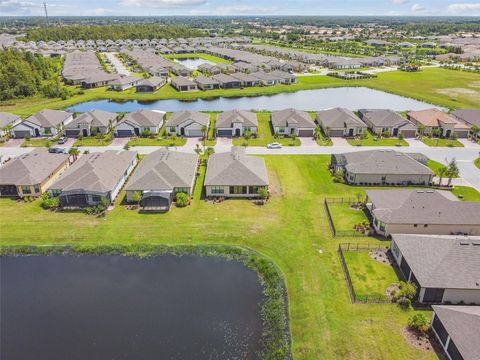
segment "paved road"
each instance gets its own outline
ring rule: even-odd
[[[115,69],[118,74],[126,76],[130,75],[130,72],[124,65],[116,56],[114,53],[110,53],[109,52],[105,53],[105,55],[109,60],[112,65]]]
[[[405,147],[357,147],[339,144],[334,146],[311,146],[284,147],[280,149],[268,149],[265,147],[246,147],[246,153],[250,154],[283,155],[330,154],[378,149],[399,151],[404,152],[418,152],[424,154],[433,160],[446,164],[453,158],[457,160],[463,181],[474,187],[480,191],[480,170],[476,168],[473,162],[480,155],[480,146],[473,144],[468,147],[458,147],[454,148],[446,147],[430,147],[421,145]],[[30,151],[34,148],[21,148],[0,147],[0,154],[8,157],[17,156]],[[83,151],[88,149],[90,152],[112,150],[123,150],[123,145],[111,145],[104,147],[85,147],[79,148]],[[172,147],[169,149],[190,153],[194,152],[197,141],[193,140],[187,142],[186,146],[178,147]],[[130,148],[142,154],[148,154],[158,149],[160,147],[152,146],[140,146]],[[231,151],[231,142],[219,142],[215,148],[215,153]]]

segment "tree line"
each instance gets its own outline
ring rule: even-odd
[[[61,82],[58,75],[61,68],[62,64],[60,59],[46,58],[29,52],[25,52],[13,49],[0,50],[0,100],[6,100],[31,96],[41,94],[47,97],[68,97],[68,92],[65,86]]]
[[[177,38],[200,37],[206,34],[202,31],[179,25],[149,24],[114,24],[110,25],[74,25],[50,27],[38,28],[27,31],[24,41],[42,41],[77,40],[105,40],[109,39],[113,40],[122,39],[140,39],[167,38],[165,39]]]

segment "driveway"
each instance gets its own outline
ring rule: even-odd
[[[333,137],[331,138],[333,146],[339,146],[346,147],[351,146],[347,141],[345,138],[337,137]]]
[[[217,146],[222,147],[231,147],[233,144],[233,139],[230,137],[217,137]]]
[[[409,144],[410,147],[415,147],[428,148],[429,146],[425,144],[420,140],[413,138],[409,138],[404,140]]]
[[[479,150],[480,150],[480,144],[479,144],[468,139],[458,139],[458,141],[462,143],[465,147],[470,148],[475,148]]]
[[[67,142],[63,144],[56,144],[52,146],[68,149],[72,147],[76,139],[74,138],[68,138]]]
[[[105,55],[115,69],[118,74],[126,76],[130,75],[130,72],[125,66],[116,56],[114,53],[110,53],[106,52]]]
[[[4,146],[6,148],[16,148],[21,147],[21,145],[24,141],[24,139],[9,139]]]
[[[110,145],[110,146],[115,147],[122,147],[122,148],[130,141],[130,137],[125,137],[117,138],[119,137],[114,137],[112,142]]]
[[[310,147],[315,146],[319,146],[314,138],[306,137],[300,137],[301,146],[308,146]]]

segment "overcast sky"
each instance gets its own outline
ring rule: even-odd
[[[47,0],[49,15],[77,15],[81,16],[94,15],[136,15],[140,16],[197,15],[388,15],[392,16],[401,15],[414,15],[459,16],[463,15],[480,16],[480,1],[430,0],[321,0],[177,0]],[[43,15],[43,1],[31,0],[0,0],[0,15]]]

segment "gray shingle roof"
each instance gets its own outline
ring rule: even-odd
[[[291,126],[301,128],[315,128],[316,126],[310,115],[307,112],[295,109],[290,108],[288,109],[272,112],[271,117],[271,121],[274,127],[282,127]]]
[[[258,123],[257,114],[249,111],[241,110],[234,109],[234,110],[227,111],[219,114],[216,121],[216,128],[231,128],[234,123],[242,123],[246,127],[258,127]]]
[[[27,118],[26,120],[41,127],[48,128],[54,128],[58,126],[68,119],[72,114],[68,112],[57,110],[45,109]]]
[[[50,154],[46,148],[37,148],[31,152],[20,156],[0,167],[0,184],[9,185],[32,185],[39,184],[46,180],[55,170],[68,160],[69,156],[68,154]]]
[[[471,237],[459,236],[421,235],[393,234],[392,237],[395,243],[413,272],[421,287],[434,288],[469,289],[473,289],[480,290],[480,236],[474,236]]]
[[[428,190],[367,190],[367,195],[375,206],[374,215],[381,221],[386,223],[405,224],[439,224],[448,225],[452,224],[477,225],[480,223],[480,202],[474,202],[460,201],[450,191]]]
[[[17,121],[21,120],[21,118],[17,115],[5,112],[0,112],[0,130],[9,125],[12,124]]]
[[[172,113],[171,117],[169,119],[166,124],[166,126],[173,127],[177,126],[189,120],[197,123],[203,126],[203,125],[208,126],[209,122],[209,115],[200,112],[194,111],[190,111],[184,110],[186,111],[180,111]]]
[[[438,317],[462,356],[464,360],[478,360],[480,352],[480,343],[478,340],[480,332],[480,306],[458,306],[434,305],[432,307],[435,313]]]
[[[410,125],[413,129],[417,128],[414,125],[404,118],[399,114],[393,111],[388,109],[383,110],[379,109],[377,110],[360,110],[361,113],[363,113],[363,119],[367,120],[372,123],[376,127],[398,127],[404,125]]]
[[[453,112],[451,113],[459,119],[471,125],[475,125],[480,126],[480,109],[460,109]]]
[[[156,76],[154,76],[143,80],[139,85],[155,87],[159,86],[165,83],[166,82],[165,78]]]
[[[243,148],[234,147],[231,152],[213,154],[209,158],[207,166],[207,170],[204,184],[207,186],[221,185],[226,186],[266,186],[269,184],[267,171],[264,159],[259,157],[245,155]]]
[[[366,128],[366,124],[362,121],[351,111],[347,109],[343,108],[334,108],[326,110],[317,112],[317,122],[322,123],[327,127],[334,128],[345,128],[348,126],[354,126]]]
[[[194,84],[196,83],[191,80],[182,76],[177,76],[173,78],[172,78],[171,82],[173,83],[171,84],[175,84],[178,86],[187,86],[196,85]]]
[[[110,151],[92,153],[83,155],[59,177],[57,181],[49,187],[49,189],[67,191],[85,191],[101,193],[106,193],[113,190],[137,155],[137,152],[131,151],[119,151],[108,150]]]
[[[150,110],[141,109],[127,114],[118,122],[118,126],[123,123],[127,123],[135,125],[141,127],[154,127],[161,126],[165,117],[165,112]]]
[[[390,150],[369,150],[365,151],[354,152],[334,155],[337,159],[337,163],[344,166],[349,172],[357,174],[382,174],[421,175],[434,175],[433,171],[407,154]]]
[[[120,85],[126,85],[134,83],[139,81],[143,79],[142,78],[138,76],[134,75],[127,75],[129,76],[121,77],[109,82],[109,85],[119,86]]]
[[[107,127],[114,122],[118,114],[114,113],[96,109],[87,112],[83,113],[67,125],[66,124],[65,129],[73,129],[78,128],[79,124],[86,123],[93,127]]]
[[[194,180],[196,173],[198,162],[198,155],[186,153],[169,151],[164,149],[160,149],[146,156],[142,161],[135,172],[129,180],[125,190],[145,191],[149,190],[160,191],[171,191],[175,188],[186,187],[190,187]]]
[[[207,85],[208,84],[218,85],[220,83],[217,80],[200,75],[195,78],[195,81],[199,84]]]

